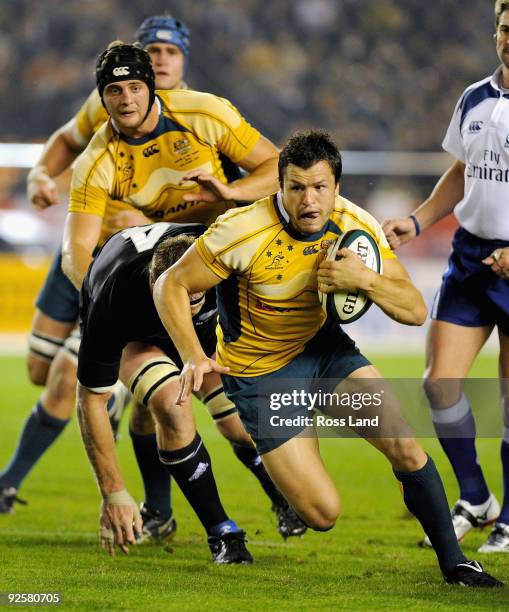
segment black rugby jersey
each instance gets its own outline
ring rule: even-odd
[[[106,242],[94,259],[85,278],[80,296],[80,309],[81,341],[78,363],[78,378],[81,384],[91,389],[107,390],[117,381],[122,350],[132,340],[160,347],[179,367],[183,367],[178,353],[160,320],[153,301],[149,278],[149,267],[154,249],[159,243],[167,238],[184,234],[198,237],[206,230],[205,226],[197,224],[182,224],[162,222],[139,227],[129,228],[114,235]],[[215,350],[216,303],[214,290],[207,292],[205,303],[201,310],[193,319],[198,336],[207,355],[212,355]]]

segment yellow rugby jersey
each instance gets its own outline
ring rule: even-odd
[[[222,182],[227,183],[219,156],[221,152],[236,163],[248,155],[260,137],[259,132],[251,126],[228,101],[211,94],[187,90],[157,91],[157,98],[160,109],[159,123],[152,133],[140,139],[133,139],[119,133],[114,127],[111,120],[101,127],[77,162],[72,179],[69,211],[103,215],[108,199],[121,201],[141,210],[148,217],[155,220],[197,222],[207,224],[236,204],[231,201],[209,202],[183,202],[182,194],[199,191],[199,187],[192,180],[180,186],[181,178],[191,170],[200,169],[213,175]]]
[[[370,233],[378,243],[383,260],[395,258],[378,223],[369,213],[341,196],[337,196],[335,207],[323,231],[305,237],[289,225],[288,216],[282,205],[280,194],[260,200],[249,207],[229,211],[218,219],[196,242],[197,251],[208,267],[224,280],[218,286],[218,360],[222,365],[230,367],[229,374],[241,377],[251,377],[273,372],[284,366],[304,350],[304,346],[318,331],[326,319],[318,299],[316,273],[318,254],[340,235],[352,229],[362,229]]]
[[[88,97],[72,120],[71,127],[71,133],[77,144],[84,148],[88,145],[93,136],[104,123],[108,120],[109,116],[102,103],[97,89],[94,89]]]
[[[85,148],[99,128],[105,124],[109,117],[107,112],[102,103],[97,89],[94,89],[88,97],[76,115],[69,123],[72,136],[76,143]],[[122,202],[109,200],[107,204],[98,245],[102,245],[112,234],[112,230],[108,226],[108,221],[120,212],[133,209],[132,207]]]

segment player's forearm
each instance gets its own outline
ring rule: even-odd
[[[427,308],[422,295],[415,287],[410,280],[402,279],[389,278],[371,271],[369,271],[362,289],[371,300],[375,303],[392,319],[400,323],[408,325],[421,325],[425,322],[427,315]]]
[[[62,269],[76,288],[80,290],[85,276],[92,261],[92,255],[98,243],[101,231],[103,217],[97,215],[81,213],[69,212],[66,219],[62,244]]]
[[[115,454],[115,444],[107,412],[107,406],[108,394],[95,394],[78,385],[78,417],[82,438],[89,459],[94,471],[101,493],[103,497],[113,492],[120,491],[125,488]]]
[[[254,201],[276,192],[279,188],[278,177],[278,158],[274,157],[266,160],[263,162],[247,176],[230,183],[230,186],[233,190],[233,199],[239,201]]]
[[[429,197],[413,212],[419,223],[421,232],[451,213],[456,205],[464,197],[464,172],[465,166],[457,160],[442,176],[437,183]]]
[[[52,134],[45,145],[43,152],[36,166],[44,168],[47,175],[51,178],[56,177],[69,167],[80,153],[82,149],[73,140],[66,130],[68,126],[64,126]]]
[[[87,247],[80,244],[67,244],[64,242],[62,249],[62,269],[66,275],[78,291],[80,290],[84,279],[93,258]]]
[[[156,282],[153,289],[153,299],[161,321],[176,347],[183,362],[199,360],[206,357],[197,336],[193,325],[188,290],[176,280],[174,274],[167,270]]]

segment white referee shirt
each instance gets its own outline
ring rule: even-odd
[[[442,147],[465,165],[465,186],[463,199],[456,205],[454,212],[461,226],[471,233],[481,238],[509,240],[509,90],[502,89],[500,85],[501,65],[493,75],[468,87],[458,101]]]

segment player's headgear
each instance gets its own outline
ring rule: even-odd
[[[155,77],[149,54],[137,44],[132,44],[119,43],[111,45],[100,55],[96,63],[96,80],[98,91],[102,101],[104,89],[109,83],[127,80],[140,80],[146,83],[150,93],[149,103],[147,114],[150,110],[155,99]]]
[[[190,30],[183,22],[168,15],[163,15],[159,16],[153,16],[145,19],[136,32],[136,37],[139,43],[144,47],[151,43],[163,43],[172,44],[178,47],[184,55],[186,70],[187,66],[190,46]]]

